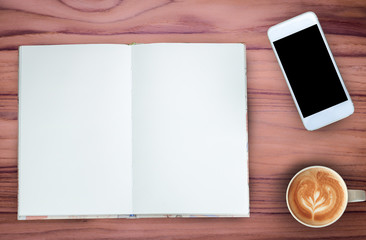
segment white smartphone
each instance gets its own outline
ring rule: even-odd
[[[316,15],[312,12],[307,12],[271,27],[268,31],[268,36],[297,108],[304,125],[307,130],[315,130],[322,127],[342,119],[350,115],[354,112],[354,107],[341,76]]]

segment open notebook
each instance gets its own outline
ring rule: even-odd
[[[246,76],[245,46],[241,44],[162,44],[136,45],[106,44],[41,46],[20,46],[19,53],[19,177],[18,219],[67,218],[195,216],[249,216],[249,201],[248,178]]]

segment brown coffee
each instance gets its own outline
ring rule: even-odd
[[[288,204],[293,214],[303,223],[314,226],[320,226],[330,224],[341,216],[347,204],[347,188],[343,180],[335,171],[322,167],[317,167],[313,168],[310,168],[302,172],[296,176],[289,187],[288,196]]]

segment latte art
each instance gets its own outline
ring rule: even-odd
[[[334,221],[342,214],[347,203],[346,194],[346,187],[342,179],[337,173],[326,168],[319,167],[315,168],[312,168],[300,173],[293,181],[288,192],[288,199],[291,210],[298,219],[306,224],[319,226],[320,225],[325,225]]]

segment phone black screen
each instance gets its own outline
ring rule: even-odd
[[[304,118],[311,115],[347,100],[347,96],[343,89],[341,83],[321,35],[317,25],[312,26],[281,39],[274,41],[274,45],[290,84]]]

